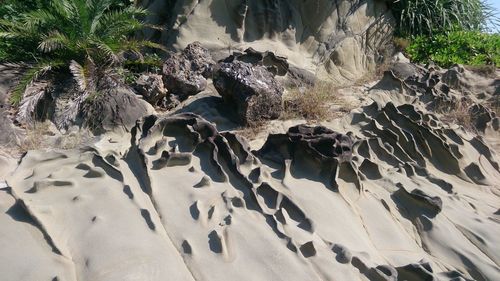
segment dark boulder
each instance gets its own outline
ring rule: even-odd
[[[84,126],[89,128],[93,133],[98,134],[117,129],[121,129],[128,131],[136,125],[136,121],[144,117],[153,113],[154,109],[146,102],[134,94],[132,90],[124,86],[119,86],[104,92],[102,92],[84,103],[80,117],[77,123],[81,122]]]
[[[180,53],[172,56],[166,60],[163,66],[163,82],[168,91],[178,96],[183,99],[196,94],[204,90],[207,85],[207,78],[211,77],[215,64],[208,50],[201,46],[200,42],[195,42],[190,44]]]
[[[265,67],[261,66],[252,66],[251,64],[238,61],[234,61],[230,63],[221,63],[214,73],[213,80],[214,87],[223,98],[226,103],[234,108],[238,116],[239,122],[246,124],[257,122],[262,120],[277,119],[280,115],[282,111],[282,97],[284,89],[281,85]]]
[[[261,52],[256,50],[252,48],[248,48],[242,53],[235,52],[230,56],[223,60],[223,62],[228,62],[239,61],[249,63],[253,65],[258,65],[266,67],[268,71],[275,75],[283,76],[286,75],[290,67],[288,61],[287,63],[287,58],[275,55],[274,53],[269,51]]]
[[[166,90],[163,83],[162,76],[155,74],[141,74],[135,82],[134,88],[137,93],[143,97],[146,101],[155,106],[160,105],[167,94]]]
[[[277,55],[273,52],[269,51],[260,52],[250,47],[243,52],[236,52],[219,62],[230,62],[239,61],[251,64],[255,66],[263,66],[276,77],[276,79],[286,86],[294,87],[308,85],[310,86],[315,84],[316,80],[315,74],[305,69],[290,65],[286,57]]]

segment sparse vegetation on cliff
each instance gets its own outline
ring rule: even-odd
[[[422,35],[415,37],[406,49],[406,51],[413,61],[422,63],[426,63],[430,60],[444,67],[449,67],[454,64],[475,65],[492,65],[500,67],[500,34],[489,34],[476,31],[455,31],[447,33],[439,34],[431,37]]]
[[[483,0],[461,0],[457,1],[443,0],[400,0],[389,4],[397,20],[397,33],[399,37],[395,41],[397,48],[403,50],[414,62],[425,63],[432,61],[443,67],[448,67],[454,64],[479,65],[500,65],[500,35],[486,32],[491,28],[499,27],[498,12],[493,7]]]

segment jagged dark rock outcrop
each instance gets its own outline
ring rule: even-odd
[[[162,75],[163,75],[164,86],[168,89],[169,92],[178,96],[183,99],[196,94],[204,90],[207,85],[207,78],[211,77],[211,76],[215,63],[212,59],[207,49],[201,46],[200,42],[195,42],[190,44],[180,53],[173,55],[164,62]]]
[[[257,122],[261,120],[277,119],[280,115],[282,111],[282,97],[284,89],[281,85],[267,69],[262,66],[254,66],[248,63],[238,61],[234,61],[229,63],[220,63],[214,73],[213,80],[214,86],[227,104],[233,107],[237,113],[239,121],[245,124]]]
[[[289,65],[286,58],[275,55],[274,53],[269,51],[261,52],[256,50],[252,48],[248,48],[242,53],[235,52],[228,57],[223,60],[223,62],[228,63],[232,62],[236,60],[254,65],[258,65],[266,67],[268,71],[275,75],[283,76],[287,74],[289,70]]]
[[[286,57],[279,56],[270,51],[264,51],[264,52],[256,50],[251,47],[242,52],[234,52],[228,57],[220,61],[223,62],[228,62],[239,61],[249,63],[253,65],[258,65],[263,66],[277,78],[281,82],[285,85],[290,87],[307,86],[311,86],[315,84],[316,80],[316,75],[310,71],[293,66],[290,65]]]
[[[163,100],[167,97],[167,91],[164,86],[162,76],[156,74],[146,73],[140,75],[137,79],[134,84],[134,89],[139,95],[143,96],[144,100],[155,106],[163,104]]]

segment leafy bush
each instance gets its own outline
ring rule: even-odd
[[[97,92],[103,77],[109,75],[109,71],[122,64],[125,59],[125,54],[131,54],[135,57],[141,57],[141,50],[146,47],[157,48],[163,48],[159,45],[145,40],[132,39],[131,35],[148,26],[142,19],[147,12],[143,9],[132,5],[124,6],[127,1],[121,0],[38,0],[40,7],[36,9],[29,9],[9,18],[6,13],[0,21],[0,38],[11,42],[22,42],[22,44],[16,44],[14,50],[7,43],[3,51],[3,55],[11,59],[21,57],[26,54],[30,54],[35,63],[26,73],[14,91],[11,99],[14,104],[18,104],[22,101],[24,91],[28,85],[42,76],[52,71],[71,71],[79,85],[84,97]]]
[[[500,34],[489,34],[476,31],[455,31],[444,34],[435,35],[431,37],[422,35],[414,38],[406,50],[411,59],[416,62],[425,63],[432,61],[443,67],[448,67],[454,64],[477,65],[495,65],[500,68]]]
[[[455,30],[486,30],[488,24],[498,27],[498,17],[496,16],[494,8],[483,0],[397,0],[389,5],[396,18],[398,23],[398,32],[400,36],[426,35]]]

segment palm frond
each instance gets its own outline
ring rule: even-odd
[[[122,34],[128,34],[142,29],[145,27],[145,23],[138,19],[148,14],[145,9],[132,6],[126,8],[121,10],[113,11],[109,12],[104,15],[97,21],[93,25],[93,33],[99,36],[115,37]]]
[[[149,24],[145,23],[144,26],[146,28],[152,29],[158,31],[164,31],[165,29],[165,27],[157,25],[151,24]]]
[[[0,19],[0,38],[9,39],[16,38],[20,38],[25,37],[26,33],[23,29],[22,24],[16,22],[3,19]]]
[[[86,94],[78,95],[63,111],[60,116],[56,119],[56,123],[55,124],[57,128],[61,130],[69,128],[75,121],[78,115],[79,114],[83,104],[89,95],[88,93]]]
[[[90,0],[88,3],[92,16],[91,28],[90,30],[92,34],[94,32],[96,27],[99,23],[101,19],[109,10],[114,1],[115,0]]]
[[[22,124],[33,124],[35,112],[37,107],[40,102],[45,96],[47,93],[48,86],[47,82],[43,83],[34,83],[26,90],[19,107],[18,111],[16,115],[16,121]]]
[[[58,20],[53,13],[49,10],[45,10],[41,9],[43,10],[37,10],[33,11],[23,14],[22,18],[21,19],[23,29],[26,30],[35,31],[41,26],[53,25],[57,23]]]
[[[28,86],[37,80],[42,76],[54,69],[62,66],[64,63],[60,61],[43,61],[45,62],[40,62],[25,72],[18,83],[15,87],[11,95],[10,100],[12,104],[16,106],[20,104],[23,98],[25,92]]]
[[[163,45],[146,40],[142,40],[131,39],[127,40],[123,40],[119,46],[121,52],[131,51],[132,52],[137,53],[141,53],[144,48],[149,48],[154,49],[161,50],[166,52],[168,50]]]
[[[51,0],[48,9],[49,9],[60,17],[67,19],[71,19],[75,17],[77,12],[77,10],[73,2],[73,0]]]
[[[87,99],[88,97],[97,93],[97,90],[99,75],[97,67],[92,59],[93,58],[88,57],[85,64],[83,66],[75,61],[72,61],[69,67],[72,74],[76,82],[81,93],[74,99],[68,107],[66,107],[58,120],[58,123],[55,125],[60,129],[66,129],[72,124],[73,124],[81,109],[83,104]]]
[[[63,111],[56,125],[60,129],[66,129],[72,124],[73,124],[81,109],[83,104],[89,96],[97,93],[97,88],[99,76],[97,67],[92,58],[88,57],[87,58],[85,65],[81,65],[75,61],[72,61],[69,67],[72,74],[81,92]]]
[[[70,71],[72,74],[79,87],[80,91],[84,92],[87,90],[87,86],[86,75],[85,70],[82,65],[73,60],[72,60],[69,66]]]
[[[102,58],[103,59],[105,64],[110,65],[117,63],[120,61],[116,48],[113,48],[113,46],[108,45],[107,42],[102,41],[98,40],[91,40],[91,45],[95,47],[96,52],[94,53],[98,58]]]
[[[91,0],[70,0],[75,8],[76,12],[75,13],[75,18],[78,23],[83,34],[81,35],[84,36],[90,33],[91,25],[91,21],[92,15],[90,9],[90,4]]]
[[[83,66],[73,60],[70,64],[69,67],[72,74],[79,87],[80,91],[84,92],[84,93],[88,92],[92,93],[96,91],[97,87],[97,82],[95,77],[97,72],[96,68],[97,68],[93,60],[89,56]]]
[[[70,44],[70,40],[63,34],[58,31],[51,31],[50,33],[43,36],[42,40],[39,44],[38,49],[42,51],[42,52],[49,53],[63,48],[69,45]]]

